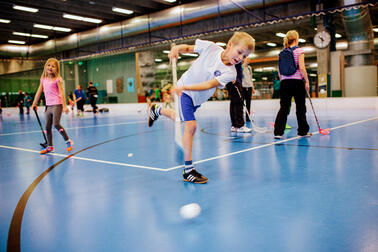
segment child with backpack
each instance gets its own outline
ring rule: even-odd
[[[304,54],[304,50],[298,46],[299,35],[297,31],[293,30],[289,30],[284,38],[284,50],[280,53],[279,58],[278,72],[280,77],[280,109],[276,117],[275,123],[274,134],[274,139],[282,139],[284,132],[291,103],[292,98],[293,96],[296,104],[296,111],[298,126],[298,136],[308,136],[309,126],[306,119],[306,108],[305,103],[306,93],[309,89],[309,81],[305,67]]]

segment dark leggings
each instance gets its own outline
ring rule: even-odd
[[[298,135],[306,135],[309,130],[309,126],[306,119],[306,109],[305,102],[306,92],[304,82],[301,80],[293,79],[281,80],[280,91],[280,109],[275,120],[275,124],[274,135],[283,135],[287,121],[287,117],[289,113],[292,98],[293,96],[296,104],[296,113],[298,125]]]
[[[239,96],[242,95],[242,84],[238,82],[234,82],[236,83],[227,83],[226,87],[229,93],[230,101],[230,115],[232,126],[233,126],[237,128],[243,127],[245,123],[244,121],[243,114],[243,98]],[[237,90],[237,88],[239,90],[239,94]]]
[[[46,128],[47,140],[48,146],[53,146],[52,133],[52,126],[54,126],[63,137],[65,141],[69,140],[69,138],[65,130],[60,124],[60,119],[62,114],[63,106],[61,105],[51,105],[53,106],[48,106],[47,105],[45,114],[46,118],[46,125],[45,123]]]
[[[92,94],[90,97],[90,102],[93,109],[94,114],[97,110],[96,101],[97,103],[97,97],[94,97]]]
[[[246,121],[250,121],[248,114],[249,112],[250,113],[251,100],[252,92],[252,87],[243,87],[243,96],[246,103],[246,108],[248,112],[248,113],[246,112]]]
[[[76,101],[76,102],[78,113],[79,111],[79,110],[83,112],[84,112],[84,106],[85,100],[81,99],[79,100]]]

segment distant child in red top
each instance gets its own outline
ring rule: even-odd
[[[63,137],[66,143],[67,147],[67,151],[71,151],[73,146],[73,142],[68,136],[64,128],[60,124],[60,119],[63,112],[68,113],[69,111],[67,106],[62,83],[63,81],[60,74],[59,62],[54,58],[49,58],[45,64],[43,73],[42,74],[39,87],[33,101],[32,108],[37,111],[37,103],[43,91],[44,91],[46,103],[46,109],[45,113],[46,119],[46,124],[47,142],[48,146],[39,153],[44,154],[54,151],[52,137],[52,126],[54,126]]]

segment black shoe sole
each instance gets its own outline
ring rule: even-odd
[[[152,126],[154,121],[152,121],[149,117],[148,126],[151,127]]]
[[[208,178],[207,180],[194,182],[195,181],[190,181],[184,178],[184,181],[187,182],[198,184],[203,184],[208,182]]]

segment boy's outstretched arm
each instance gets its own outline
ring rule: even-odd
[[[177,59],[179,55],[179,53],[183,54],[184,53],[193,53],[194,51],[194,45],[180,44],[182,45],[176,45],[172,47],[168,56],[171,62],[173,58],[175,58]]]
[[[200,83],[188,86],[183,85],[181,86],[176,87],[172,87],[172,92],[175,93],[180,96],[182,92],[182,91],[187,90],[194,91],[198,91],[207,90],[219,86],[219,84],[218,80],[214,78],[214,79]]]

